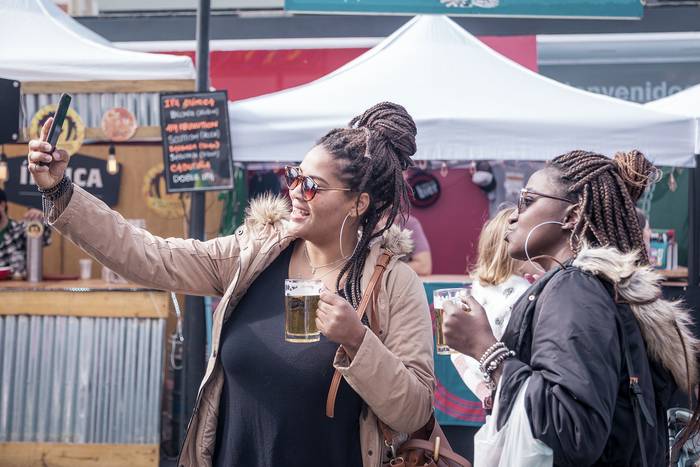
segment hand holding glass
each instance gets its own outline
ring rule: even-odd
[[[461,288],[451,288],[435,290],[433,296],[433,306],[435,314],[436,349],[437,355],[448,355],[455,353],[446,343],[443,331],[444,313],[444,303],[448,301],[453,303],[459,307],[462,297],[466,297],[469,293],[469,287],[463,287]]]

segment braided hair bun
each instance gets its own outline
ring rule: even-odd
[[[341,269],[336,282],[336,291],[357,307],[361,299],[361,277],[372,239],[379,237],[392,225],[397,217],[405,215],[409,202],[408,186],[402,172],[413,165],[411,157],[416,151],[416,137],[417,131],[415,123],[404,107],[390,102],[380,102],[351,120],[348,127],[333,129],[324,136],[318,142],[338,164],[338,177],[354,193],[368,193],[370,198],[369,205],[359,222],[363,233],[353,254]],[[340,287],[341,277],[348,274],[344,286]]]
[[[548,163],[548,167],[556,169],[559,173],[559,179],[569,197],[577,202],[580,215],[570,237],[570,247],[575,253],[579,252],[584,243],[594,246],[612,246],[623,252],[637,251],[640,264],[649,264],[643,237],[642,228],[636,220],[636,209],[635,204],[649,184],[654,182],[655,168],[642,153],[636,150],[625,153],[618,153],[614,159],[590,151],[576,150],[557,157]]]
[[[408,169],[413,163],[411,157],[416,153],[416,139],[417,129],[414,121],[403,106],[389,102],[381,102],[368,109],[361,115],[354,117],[348,125],[352,128],[360,128],[376,134],[376,138],[368,138],[368,145],[367,152],[370,156],[376,154],[390,154],[396,156],[403,170]]]
[[[613,160],[621,179],[623,180],[633,202],[637,202],[648,186],[653,183],[657,170],[651,162],[639,150],[632,150],[628,152],[620,152],[616,154]]]

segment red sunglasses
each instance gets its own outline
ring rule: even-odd
[[[351,189],[347,188],[320,187],[316,181],[309,176],[303,175],[300,167],[286,166],[285,169],[285,176],[286,182],[290,191],[294,189],[301,184],[303,200],[308,201],[313,199],[318,191],[352,191]]]

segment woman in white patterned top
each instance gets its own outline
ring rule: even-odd
[[[511,258],[508,253],[508,245],[504,239],[509,224],[508,220],[514,208],[500,210],[485,226],[480,235],[478,247],[477,262],[471,276],[473,280],[471,295],[485,308],[494,336],[499,340],[503,334],[509,321],[513,306],[518,299],[529,287],[530,283],[524,278],[526,263]],[[477,361],[465,355],[456,353],[452,355],[453,364],[469,389],[483,401],[490,391],[485,386]]]

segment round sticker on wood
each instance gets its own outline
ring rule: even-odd
[[[148,208],[154,212],[159,216],[168,219],[175,219],[182,218],[185,214],[185,207],[178,193],[168,194],[166,190],[164,167],[162,163],[148,169],[144,177],[143,193],[145,197]]]
[[[85,137],[85,126],[77,112],[73,108],[69,108],[67,112],[59,138],[56,146],[66,151],[71,155],[75,154],[83,144]],[[39,109],[35,114],[30,123],[29,130],[30,139],[38,139],[40,136],[40,131],[47,119],[54,116],[57,106],[56,104],[49,104]]]
[[[37,221],[30,221],[25,224],[25,230],[27,237],[32,238],[37,238],[41,237],[44,231],[44,226],[41,222]]]
[[[127,108],[120,107],[110,109],[104,113],[101,123],[101,128],[107,139],[117,142],[123,142],[132,138],[136,132],[137,126],[135,117]]]
[[[428,207],[436,203],[440,196],[441,192],[441,187],[437,178],[428,172],[423,171],[419,171],[408,177],[408,182],[412,189],[412,197],[411,202],[413,206],[421,208]]]

